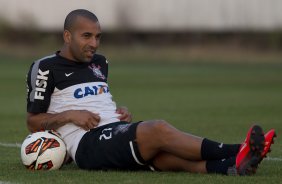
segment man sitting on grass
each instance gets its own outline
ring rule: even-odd
[[[163,120],[153,120],[131,123],[131,115],[125,106],[117,108],[112,99],[107,82],[108,72],[108,62],[105,57],[96,53],[101,37],[101,29],[97,17],[87,10],[79,9],[69,13],[65,19],[63,36],[64,42],[61,50],[50,56],[45,57],[33,63],[27,77],[28,94],[27,107],[27,126],[31,132],[42,130],[54,129],[60,133],[67,147],[68,154],[80,168],[91,170],[110,169],[133,170],[148,169],[164,171],[185,171],[197,173],[211,173],[249,175],[255,173],[258,165],[270,149],[275,132],[272,128],[265,136],[262,129],[258,124],[251,127],[243,144],[226,144],[215,142],[206,138],[198,137],[178,130]]]

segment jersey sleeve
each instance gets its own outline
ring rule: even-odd
[[[27,112],[34,113],[42,113],[47,112],[50,102],[51,96],[54,90],[54,82],[51,69],[48,65],[41,61],[35,61],[31,66],[29,71],[27,75]]]

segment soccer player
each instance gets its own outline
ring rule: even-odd
[[[262,128],[257,125],[251,127],[243,144],[228,144],[218,143],[208,139],[195,136],[178,130],[163,120],[153,120],[131,123],[131,115],[126,107],[117,107],[111,96],[107,82],[108,72],[108,62],[105,57],[96,53],[101,37],[101,28],[97,17],[91,12],[79,8],[69,13],[65,19],[63,37],[64,43],[60,51],[36,61],[31,66],[27,78],[28,95],[27,100],[27,126],[32,133],[41,130],[53,129],[60,133],[67,147],[67,151],[70,156],[80,168],[89,170],[106,169],[136,170],[143,169],[149,169],[163,171],[185,171],[197,173],[213,173],[247,175],[254,174],[260,162],[270,149],[275,133],[274,129],[264,135]]]

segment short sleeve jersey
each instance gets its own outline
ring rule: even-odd
[[[56,54],[43,58],[34,62],[31,66],[27,76],[27,111],[31,113],[59,113],[68,110],[87,110],[95,113],[99,113],[101,120],[99,126],[119,121],[115,103],[112,99],[107,82],[108,72],[108,63],[105,57],[96,53],[90,63],[85,63],[72,61],[62,57],[61,57],[58,51]],[[73,159],[75,158],[75,154],[79,141],[86,132],[86,131],[71,122],[57,129],[66,143],[68,152]]]

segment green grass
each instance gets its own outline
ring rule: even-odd
[[[276,63],[269,64],[265,63],[257,64],[231,63],[231,64],[203,62],[199,63],[195,62],[174,64],[170,62],[165,63],[150,61],[144,63],[134,62],[113,63],[115,59],[111,59],[109,80],[111,93],[118,105],[127,105],[132,112],[135,121],[151,119],[165,119],[179,129],[201,136],[229,143],[237,143],[243,141],[247,130],[252,123],[257,122],[267,130],[275,127],[279,136],[282,130],[282,64]],[[159,173],[151,172],[84,171],[80,170],[73,164],[64,167],[60,170],[48,172],[32,172],[25,169],[20,160],[20,152],[18,148],[0,146],[0,182],[25,183],[136,183],[212,183],[279,183],[282,168],[281,161],[265,160],[261,165],[256,175],[249,177],[231,177],[216,175],[191,174],[182,172],[176,173],[163,172]],[[25,101],[26,97],[25,76],[31,61],[30,59],[19,59],[8,57],[3,57],[0,63],[0,82],[1,86],[0,95],[0,143],[21,143],[28,133],[25,123]],[[273,158],[282,158],[281,144],[278,138],[270,155]]]

